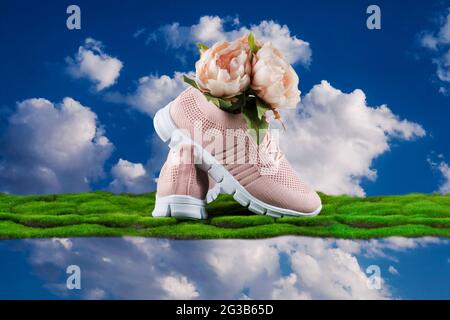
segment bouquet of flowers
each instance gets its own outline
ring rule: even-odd
[[[185,77],[185,81],[202,92],[208,100],[223,110],[234,113],[242,112],[249,129],[255,130],[258,145],[262,139],[261,135],[268,126],[266,111],[272,111],[275,119],[281,119],[278,109],[285,108],[294,108],[300,102],[300,92],[298,88],[299,79],[295,71],[280,52],[270,42],[262,43],[256,40],[252,33],[233,41],[225,41],[217,42],[210,48],[203,44],[198,44],[201,57],[196,63],[196,80]]]

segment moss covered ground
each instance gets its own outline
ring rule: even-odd
[[[139,195],[124,194],[118,195],[105,192],[31,196],[20,196],[0,194],[0,239],[36,238],[49,237],[126,236],[163,237],[182,239],[199,239],[242,238],[251,239],[290,235],[362,239],[396,236],[414,237],[429,236],[450,237],[450,195],[428,194],[414,194],[395,196],[377,196],[362,198],[346,196],[330,196],[322,194],[323,210],[319,216],[302,218],[292,217],[275,218],[253,214],[235,202],[231,196],[222,195],[214,202],[208,205],[209,218],[203,221],[179,220],[172,218],[154,218],[150,215],[154,205],[154,193]]]

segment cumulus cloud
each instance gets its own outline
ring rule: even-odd
[[[93,82],[96,86],[96,90],[100,91],[115,84],[123,66],[122,62],[120,60],[105,53],[103,44],[99,41],[95,40],[91,38],[87,38],[82,46],[79,47],[78,51],[73,58],[68,56],[66,59],[68,73],[75,78],[85,78]]]
[[[103,168],[104,162],[110,155],[113,149],[113,145],[104,134],[104,131],[98,123],[96,114],[76,100],[67,97],[58,106],[48,100],[40,98],[28,99],[18,103],[16,112],[9,118],[9,126],[5,135],[2,140],[2,156],[0,160],[0,192],[7,192],[19,194],[75,192],[90,190],[89,184],[91,181],[102,177],[104,173]]]
[[[43,278],[47,288],[57,296],[89,298],[134,299],[344,299],[397,299],[403,297],[393,296],[392,291],[399,292],[400,287],[392,290],[388,277],[381,273],[381,285],[378,290],[368,287],[368,281],[372,274],[367,272],[366,266],[370,264],[382,265],[398,258],[398,252],[414,254],[418,247],[425,257],[434,249],[430,245],[448,245],[448,240],[428,237],[407,239],[396,237],[384,239],[373,239],[368,241],[324,239],[303,237],[284,237],[256,240],[211,240],[175,241],[153,238],[126,237],[122,238],[73,238],[69,247],[64,241],[48,239],[25,240],[28,257],[33,273]],[[67,290],[65,283],[61,283],[61,276],[67,277],[65,271],[70,263],[82,267],[83,291]],[[395,265],[406,274],[417,271],[417,275],[411,275],[411,282],[419,276],[421,271],[405,262],[399,261]],[[445,250],[439,250],[443,253],[436,260],[446,261],[448,257]]]
[[[196,24],[189,26],[183,26],[178,23],[174,23],[162,26],[156,31],[146,36],[149,42],[161,40],[165,41],[168,47],[175,49],[195,49],[195,43],[201,42],[210,45],[217,41],[234,39],[250,31],[254,33],[256,37],[262,41],[270,41],[285,54],[287,59],[292,63],[300,62],[305,65],[309,64],[311,60],[311,50],[308,42],[294,36],[286,25],[281,25],[273,21],[262,21],[258,24],[247,26],[239,26],[239,18],[223,18],[216,16],[202,16]],[[174,75],[148,75],[140,78],[134,91],[130,93],[109,92],[106,96],[107,100],[114,103],[124,103],[138,110],[151,116],[159,109],[178,96],[186,87],[183,78],[184,74],[194,78],[194,72],[174,72]],[[138,30],[140,36],[145,30]],[[174,56],[180,56],[176,52]]]
[[[448,164],[443,162],[441,162],[438,167],[438,168],[441,173],[443,177],[443,182],[440,186],[439,188],[439,192],[446,194],[450,193],[450,168]]]
[[[68,238],[54,238],[51,240],[55,243],[57,243],[63,246],[66,250],[70,250],[72,247],[72,241]]]
[[[263,292],[270,293],[272,284],[268,279],[272,279],[280,273],[279,264],[279,251],[275,246],[269,245],[262,245],[258,242],[249,242],[244,245],[240,246],[238,242],[228,242],[216,242],[210,247],[207,255],[203,258],[220,283],[227,284],[222,291],[227,296],[234,296],[241,292],[243,288],[249,287],[253,289],[251,293],[251,298],[256,299],[263,296]],[[232,249],[235,245],[239,250]],[[241,267],[236,268],[237,264]]]
[[[142,163],[133,163],[123,159],[119,159],[119,160],[113,167],[111,171],[114,180],[110,184],[109,189],[114,192],[119,193],[123,192],[136,193],[142,193],[152,191],[154,186],[154,183]]]
[[[52,269],[64,271],[68,263],[82,266],[85,298],[92,298],[92,292],[98,292],[101,299],[107,293],[108,297],[116,299],[302,299],[384,299],[392,297],[388,284],[382,280],[380,290],[371,290],[367,284],[369,278],[358,259],[363,254],[364,246],[361,241],[352,241],[362,248],[358,254],[350,253],[337,246],[335,240],[298,237],[283,237],[273,239],[253,240],[172,241],[148,238],[85,239],[80,238],[74,239],[72,249],[68,250],[47,239],[30,241],[31,251],[30,260],[35,271]],[[62,287],[58,287],[51,279],[45,279],[56,295],[68,295],[75,294]],[[113,263],[105,263],[100,259],[105,256],[109,257]],[[287,256],[286,262],[282,264],[280,258],[281,254]]]
[[[167,145],[156,135],[152,135],[148,141],[150,151],[152,155],[145,164],[141,163],[135,163],[122,159],[120,159],[112,168],[111,173],[113,180],[109,185],[109,190],[116,193],[120,193],[124,192],[129,193],[142,193],[154,191],[156,187],[156,183],[160,170],[166,160],[169,149]]]
[[[227,40],[233,40],[249,32],[253,32],[256,38],[264,42],[272,42],[274,46],[281,50],[291,64],[301,63],[307,66],[311,60],[311,49],[309,43],[292,34],[288,26],[280,24],[272,20],[264,20],[256,24],[252,24],[248,26],[239,26],[239,19],[222,18],[218,16],[202,16],[197,23],[190,26],[183,26],[176,22],[162,26],[156,31],[150,34],[147,42],[156,41],[162,37],[170,48],[194,48],[196,43],[201,42],[209,46],[218,41]]]
[[[172,275],[163,277],[160,281],[161,286],[167,295],[166,299],[173,299],[177,300],[192,299],[197,298],[199,295],[194,284],[189,281],[185,276],[177,276]]]
[[[328,297],[332,299],[379,299],[384,297],[378,292],[373,290],[369,290],[367,286],[367,276],[355,258],[339,249],[335,249],[329,251],[326,255],[319,257],[303,253],[298,253],[293,256],[293,269],[298,273],[303,284],[312,290],[317,290],[318,298]],[[341,267],[337,272],[333,267],[333,263],[337,264]],[[321,285],[324,281],[327,285]],[[352,287],[351,291],[347,288]]]
[[[336,247],[335,240],[317,239],[298,237],[283,237],[283,238],[260,241],[215,241],[206,255],[206,263],[214,270],[215,278],[219,280],[223,297],[236,297],[247,287],[246,297],[253,299],[265,299],[269,298],[286,299],[382,299],[391,297],[387,285],[382,281],[382,290],[371,290],[367,285],[368,277],[359,263],[357,257],[341,248]],[[285,270],[280,263],[280,254],[287,255],[289,267]],[[238,262],[240,269],[235,267]],[[205,293],[200,291],[200,297]],[[288,271],[287,275],[282,274]]]
[[[274,287],[271,298],[277,300],[312,300],[311,295],[306,292],[301,292],[303,291],[298,290],[299,282],[298,277],[295,273],[291,273],[289,276],[283,277],[278,280],[274,282]]]
[[[376,180],[377,172],[372,167],[373,160],[384,153],[390,150],[390,143],[392,139],[409,140],[425,135],[425,130],[418,124],[400,119],[385,105],[374,107],[369,106],[366,101],[366,96],[362,90],[357,89],[350,93],[345,93],[333,87],[326,80],[313,87],[309,93],[305,96],[298,110],[290,110],[284,113],[284,118],[288,128],[281,136],[280,143],[287,156],[302,177],[317,189],[329,194],[346,194],[364,196],[365,192],[361,186],[363,179]],[[293,144],[302,148],[290,148]]]
[[[420,44],[425,48],[430,50],[432,58],[432,62],[436,65],[436,74],[438,79],[448,86],[450,79],[450,8],[447,8],[445,16],[441,17],[437,30],[431,31],[425,31],[421,33],[420,40]],[[448,89],[441,86],[438,91],[443,94],[446,94]]]
[[[426,248],[432,245],[446,244],[449,242],[446,240],[433,237],[409,238],[399,237],[391,237],[380,240],[374,239],[360,243],[359,249],[358,253],[363,252],[365,257],[374,258],[384,258],[396,261],[395,255],[391,255],[391,253],[402,252],[419,248]]]
[[[253,32],[256,37],[263,42],[270,42],[283,53],[288,61],[293,64],[299,62],[308,65],[311,61],[312,52],[309,43],[296,37],[291,35],[287,25],[281,25],[272,21],[263,21],[256,25],[252,25],[248,30],[244,27],[240,29],[240,33],[246,33],[249,31]]]
[[[157,111],[179,95],[186,87],[186,85],[183,80],[183,75],[185,74],[193,78],[193,73],[189,73],[175,72],[172,77],[165,75],[159,76],[153,75],[142,77],[138,80],[137,88],[134,92],[129,94],[113,93],[107,94],[106,98],[111,102],[118,103],[125,103],[146,114],[153,116]]]
[[[441,153],[437,157],[438,161],[434,160],[430,157],[427,158],[427,162],[430,164],[431,168],[438,171],[441,175],[442,181],[440,185],[439,184],[438,192],[443,193],[441,194],[446,194],[450,193],[450,168],[448,164],[444,161],[443,162],[444,157]]]

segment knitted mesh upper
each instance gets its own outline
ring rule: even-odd
[[[310,190],[306,184],[302,182],[293,168],[284,156],[276,163],[270,155],[263,151],[258,153],[258,150],[264,150],[266,145],[273,136],[267,134],[260,147],[258,147],[251,136],[246,133],[246,126],[241,126],[234,124],[234,128],[239,128],[242,130],[227,131],[227,126],[220,121],[213,121],[207,118],[199,107],[199,103],[202,103],[197,90],[193,89],[188,89],[175,100],[179,107],[172,110],[172,117],[185,128],[189,128],[190,134],[194,136],[194,126],[206,136],[210,136],[206,132],[218,133],[222,135],[223,143],[221,146],[224,150],[219,150],[220,155],[214,154],[219,160],[225,160],[225,166],[236,163],[236,156],[225,158],[224,153],[229,154],[230,150],[225,150],[226,145],[225,140],[226,135],[236,135],[234,146],[239,141],[245,141],[245,154],[245,163],[249,163],[250,159],[256,160],[252,163],[257,168],[260,174],[268,177],[274,182],[294,191],[302,192],[309,192]],[[239,151],[235,148],[230,153],[235,154]],[[208,108],[218,108],[212,104],[209,104]],[[218,117],[226,112],[219,110]],[[227,118],[225,124],[230,122]],[[216,154],[218,150],[213,150]]]

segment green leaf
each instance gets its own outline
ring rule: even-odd
[[[184,82],[185,82],[190,85],[197,89],[198,89],[198,87],[195,81],[196,80],[194,80],[190,78],[185,75],[182,77],[184,78]]]
[[[234,98],[232,101],[232,106],[230,111],[234,111],[242,109],[245,106],[247,102],[247,97],[245,93],[235,97]]]
[[[231,101],[223,99],[218,97],[212,96],[212,95],[208,93],[204,93],[204,95],[208,101],[212,102],[214,104],[218,107],[227,111],[230,111],[230,107],[231,109],[233,105]]]
[[[258,119],[262,120],[261,119],[266,116],[265,115],[266,111],[270,110],[270,107],[262,100],[258,98],[256,98],[256,106]]]
[[[253,130],[250,132],[253,137],[258,145],[261,143],[264,138],[266,131],[268,127],[268,123],[263,115],[261,119],[258,116],[258,111],[256,107],[256,103],[254,104],[249,104],[241,108],[241,110],[245,120],[248,128]]]
[[[209,47],[202,43],[197,43],[197,47],[199,50],[201,56],[205,51],[209,49]]]
[[[248,36],[248,43],[250,47],[251,52],[254,54],[256,54],[259,49],[256,44],[256,41],[254,36],[253,33],[250,32]]]
[[[218,107],[220,108],[220,102],[219,104],[218,98],[215,97],[210,95],[211,94],[205,93],[204,94],[204,95],[208,101],[212,102],[214,104]]]

